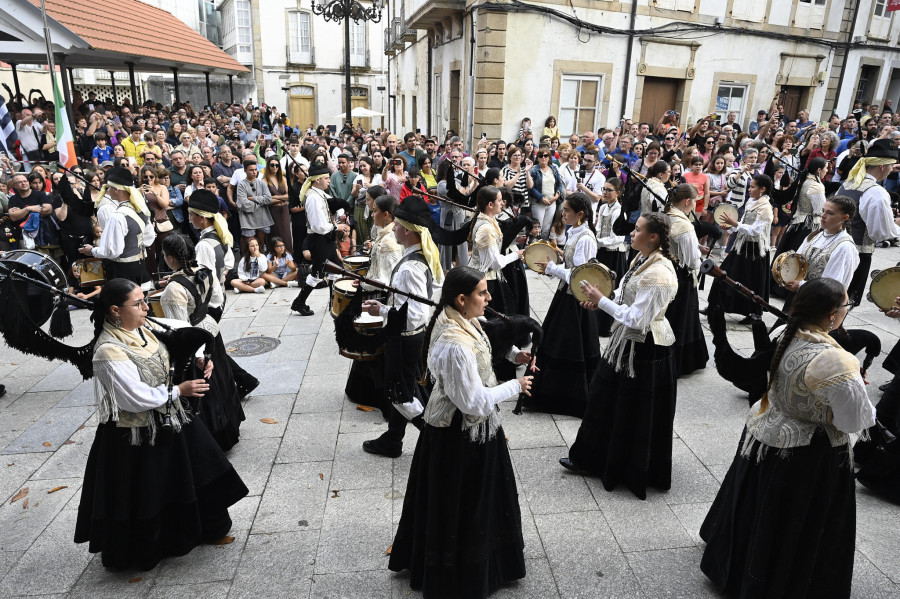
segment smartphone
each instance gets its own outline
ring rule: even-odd
[[[484,139],[488,138],[487,137],[486,131],[481,133],[481,138]]]

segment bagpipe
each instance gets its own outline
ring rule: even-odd
[[[50,257],[32,250],[15,250],[5,253],[0,260],[0,313],[4,314],[0,322],[0,332],[8,345],[26,354],[39,356],[51,360],[59,359],[74,365],[85,380],[93,376],[92,361],[95,341],[79,346],[71,346],[59,340],[72,335],[73,331],[69,310],[71,305],[93,309],[94,303],[68,292],[64,272]],[[209,332],[194,327],[174,328],[148,315],[147,321],[156,327],[151,330],[166,346],[170,355],[170,362],[177,382],[189,379],[196,351],[205,346],[204,355],[210,355],[215,341]],[[49,334],[41,328],[49,321]]]

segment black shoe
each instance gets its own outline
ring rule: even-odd
[[[302,298],[298,296],[292,303],[291,310],[298,312],[302,316],[310,316],[314,314],[314,313],[306,304],[302,302]]]
[[[878,389],[883,392],[886,392],[890,384],[891,383],[886,383],[879,386]],[[5,390],[4,388],[2,392],[0,392],[0,396],[1,398],[4,393],[5,395]]]
[[[704,316],[708,316],[708,308],[704,308],[699,310],[699,314]]]
[[[568,457],[564,457],[559,459],[559,463],[568,470],[578,474],[586,474],[586,471],[581,468],[577,465]]]
[[[398,458],[402,453],[402,444],[391,444],[387,443],[380,438],[372,440],[364,441],[362,447],[365,452],[390,458]]]
[[[327,279],[324,279],[318,283],[314,288],[317,289],[327,288],[328,287],[328,283]]]
[[[2,397],[6,395],[6,390],[5,385],[0,384],[0,397]]]

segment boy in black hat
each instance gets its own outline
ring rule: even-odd
[[[219,198],[213,193],[205,189],[198,189],[191,194],[189,213],[190,221],[200,236],[195,248],[197,262],[199,266],[208,268],[215,274],[212,293],[207,312],[218,322],[221,318],[225,301],[224,286],[225,273],[234,267],[234,255],[231,250],[233,239],[228,227],[228,223],[220,212]]]
[[[384,348],[385,386],[390,400],[396,408],[389,416],[388,430],[376,439],[363,442],[364,451],[393,458],[400,457],[407,419],[418,417],[424,409],[422,404],[427,402],[426,393],[418,386],[419,365],[425,330],[431,315],[431,307],[401,294],[390,294],[387,306],[375,300],[367,300],[362,306],[369,314],[386,318],[392,309],[408,303],[406,325],[401,337],[387,341]],[[435,281],[442,282],[443,274],[439,260],[439,252],[431,236],[431,230],[436,226],[427,203],[420,196],[409,196],[397,208],[394,215],[394,233],[399,244],[404,247],[403,256],[392,271],[390,285],[396,289],[424,298],[431,298]]]
[[[291,309],[307,317],[314,313],[305,302],[311,293],[323,280],[322,274],[324,262],[328,260],[341,265],[334,238],[335,227],[332,221],[328,201],[330,197],[327,192],[330,184],[330,173],[323,160],[318,160],[309,167],[309,174],[300,193],[300,201],[304,205],[307,218],[307,244],[311,257],[311,271],[302,284],[300,293],[291,305]]]
[[[850,223],[849,231],[860,253],[860,262],[855,272],[848,289],[848,297],[854,304],[859,305],[869,272],[876,243],[900,237],[900,229],[895,222],[888,192],[880,185],[892,171],[898,161],[898,150],[889,139],[878,139],[871,144],[865,156],[860,158],[836,194],[852,198],[857,206],[857,211]]]
[[[125,278],[139,285],[151,280],[144,264],[146,248],[152,245],[156,237],[154,223],[150,216],[149,210],[140,191],[133,186],[134,180],[131,171],[123,167],[115,167],[106,174],[106,183],[100,192],[99,197],[107,195],[116,205],[102,225],[103,231],[97,248],[87,243],[78,251],[87,256],[102,258],[106,279]]]

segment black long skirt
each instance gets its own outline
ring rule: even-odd
[[[580,306],[575,298],[564,287],[556,292],[543,323],[544,337],[542,345],[538,348],[536,364],[540,370],[536,372],[531,392],[533,396],[524,398],[524,405],[531,409],[550,413],[580,417],[584,415],[588,400],[588,388],[600,357],[599,338],[597,332],[597,321],[594,315]]]
[[[744,285],[767,301],[769,300],[771,276],[767,257],[768,253],[759,254],[758,246],[754,243],[747,242],[741,251],[732,250],[722,263],[721,268],[732,279]],[[745,316],[762,314],[762,308],[754,302],[746,298],[727,284],[716,278],[710,288],[709,303],[719,302],[726,313],[740,314]]]
[[[783,453],[776,448],[768,448],[760,461],[759,456],[760,444],[756,443],[748,458],[740,457],[740,448],[747,433],[745,428],[738,451],[715,500],[700,530],[700,535],[707,543],[700,567],[720,591],[737,598],[779,597],[795,599],[846,598],[850,596],[854,557],[856,521],[855,485],[846,446],[832,447],[824,431],[818,430],[809,446],[793,448]]]
[[[612,270],[616,275],[616,283],[620,282],[627,271],[628,265],[626,258],[627,252],[622,252],[599,248],[597,256],[597,261]],[[609,337],[614,318],[602,310],[595,311],[598,324],[598,334],[602,337]]]
[[[649,333],[644,342],[632,345],[631,351],[634,355],[635,378],[630,378],[623,372],[617,373],[605,359],[601,359],[590,388],[590,395],[586,412],[568,456],[579,467],[600,478],[605,489],[611,491],[620,484],[624,484],[640,499],[646,499],[646,488],[651,487],[665,491],[671,487],[673,423],[677,397],[677,377],[671,348],[654,344]]]
[[[530,303],[525,268],[521,260],[517,260],[503,267],[502,272],[509,286],[512,299],[510,306],[511,312],[506,312],[529,316],[530,314]]]
[[[386,400],[384,376],[385,364],[383,353],[373,359],[364,361],[358,360],[353,361],[345,388],[345,393],[352,403],[379,409],[386,420],[390,416],[391,410],[390,402]]]
[[[516,306],[516,299],[509,283],[506,279],[497,279],[487,281],[488,290],[491,296],[489,307],[503,314],[515,314]],[[502,381],[509,380],[515,377],[516,369],[516,365],[506,360],[504,360],[496,365],[495,370],[498,378]]]
[[[678,290],[674,299],[667,309],[666,318],[672,327],[676,341],[672,347],[674,356],[676,375],[682,376],[704,368],[709,358],[708,350],[702,327],[700,323],[698,293],[690,270],[682,266],[676,266],[676,273],[678,281]]]
[[[461,417],[458,409],[449,427],[440,429],[425,424],[414,453],[401,517],[393,545],[389,565],[391,571],[411,570],[411,588],[421,589],[426,599],[477,599],[486,597],[501,585],[525,577],[524,544],[515,477],[502,426],[497,430],[494,438],[483,444],[470,442],[467,431],[461,429]]]
[[[221,335],[217,334],[211,356],[214,367],[209,383],[211,389],[201,398],[190,398],[195,414],[204,424],[222,450],[227,452],[239,441],[240,425],[245,416],[241,402],[242,397],[238,389],[231,367],[231,360],[225,350]]]
[[[792,252],[796,252],[811,232],[811,227],[804,224],[800,224],[788,230],[785,230],[779,241],[773,260],[783,253]],[[772,279],[770,292],[773,297],[784,298],[788,292],[785,288],[781,287]]]
[[[116,570],[133,569],[150,570],[164,557],[185,555],[198,545],[223,538],[232,526],[227,509],[249,493],[247,488],[201,421],[195,420],[184,425],[178,434],[159,427],[154,445],[130,445],[130,428],[117,428],[113,421],[99,425],[88,457],[78,512],[74,539],[76,543],[89,542],[90,553],[101,552],[104,567]]]

